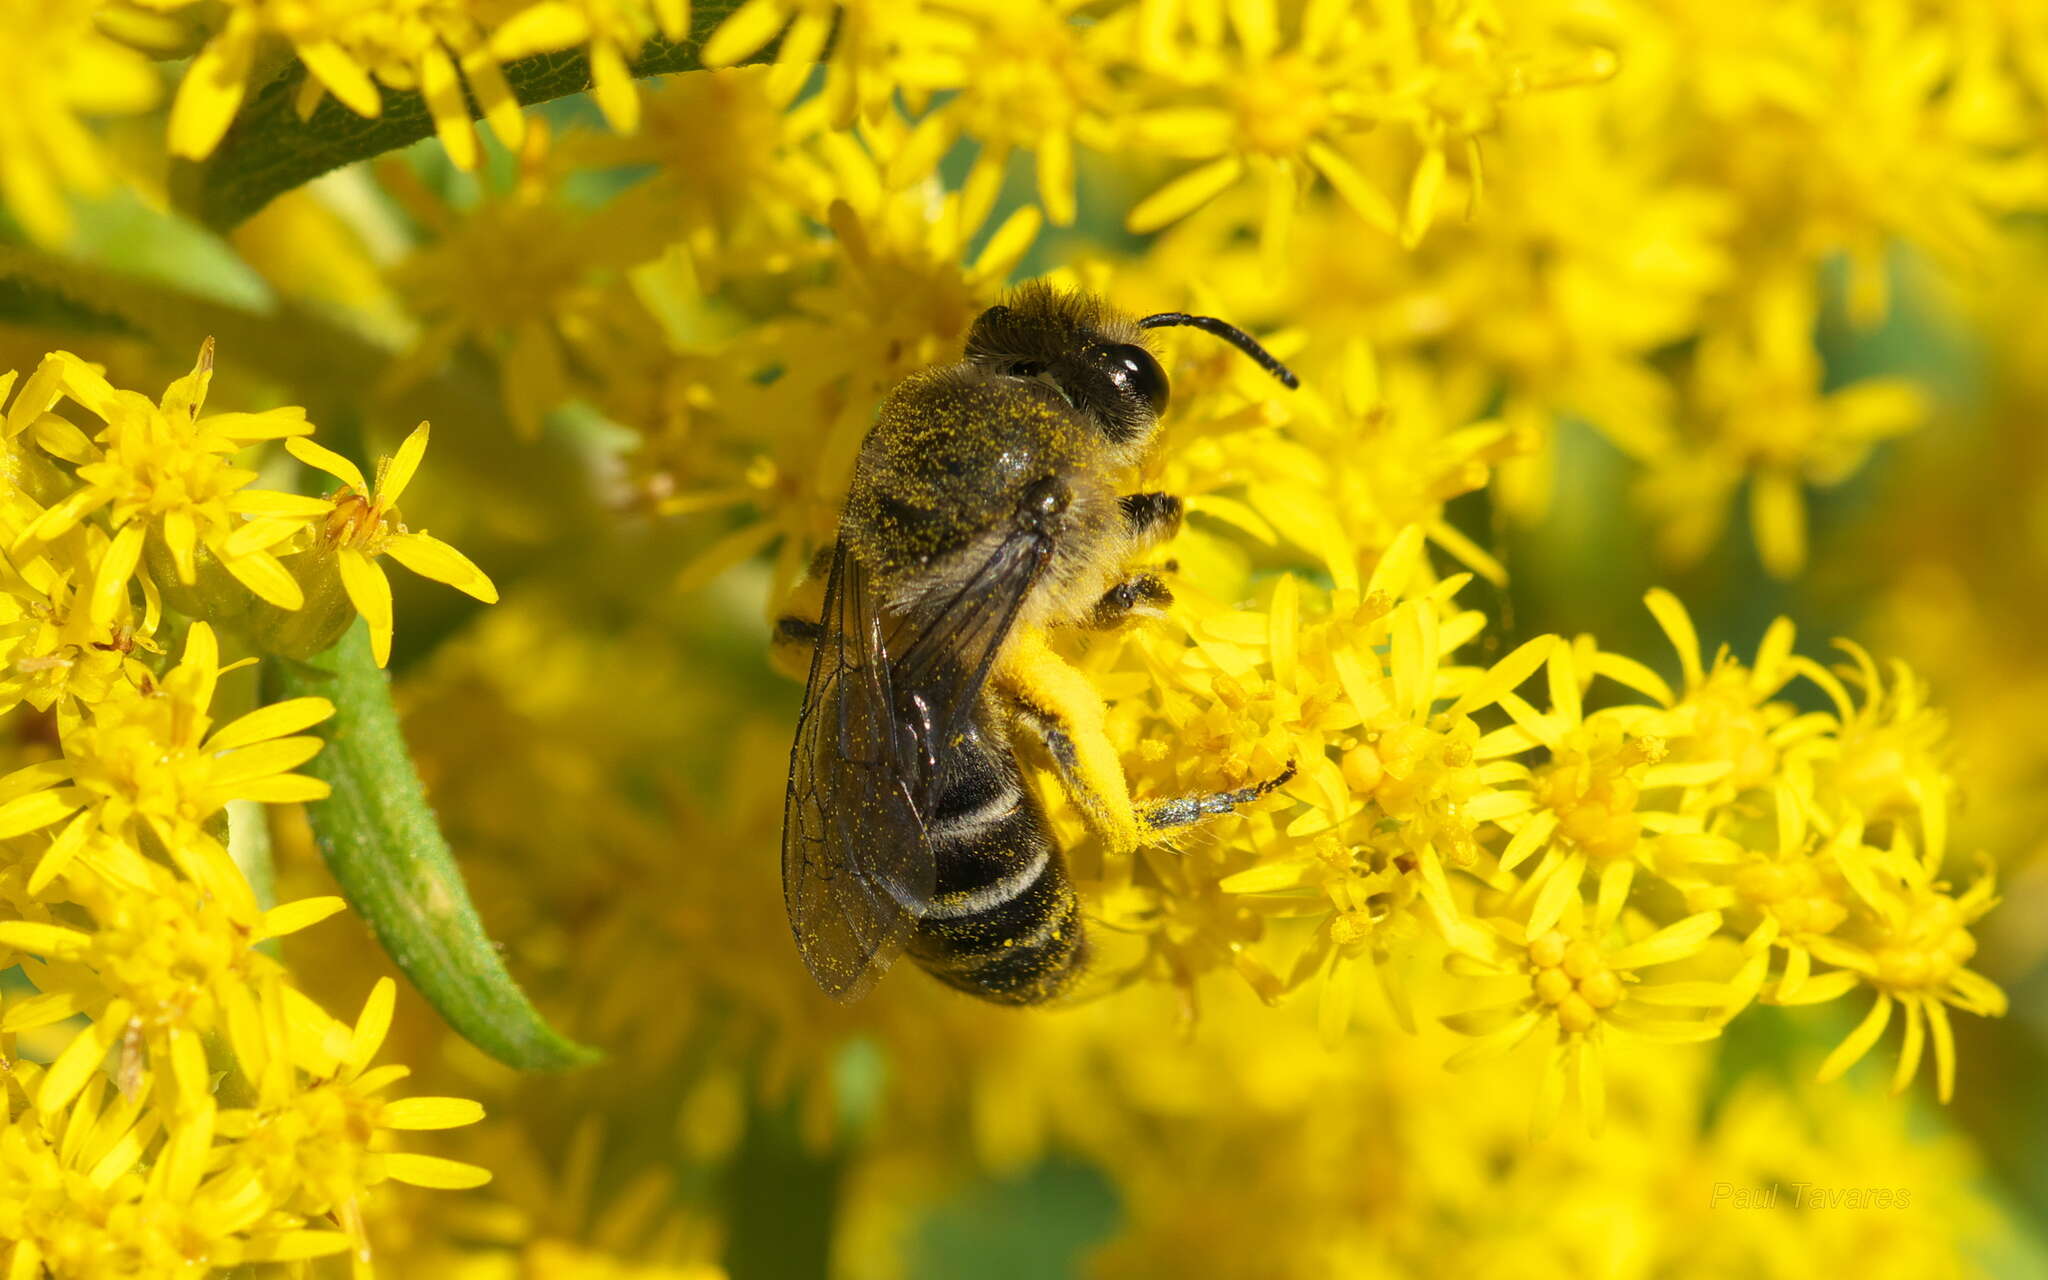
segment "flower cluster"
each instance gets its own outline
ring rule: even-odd
[[[738,211],[788,225],[778,205],[816,216],[821,201],[912,189],[963,138],[977,149],[959,190],[963,226],[975,227],[996,202],[1012,155],[1033,157],[1039,206],[1055,226],[1075,222],[1078,176],[1099,158],[1157,185],[1132,192],[1130,231],[1178,230],[1207,277],[1244,255],[1260,313],[1332,323],[1294,290],[1314,272],[1271,272],[1274,261],[1322,258],[1361,287],[1339,294],[1343,329],[1464,363],[1546,434],[1560,417],[1587,421],[1642,466],[1640,494],[1674,562],[1705,555],[1745,485],[1757,549],[1773,574],[1794,573],[1806,557],[1805,489],[1842,482],[1878,442],[1926,420],[1926,387],[1900,376],[1830,386],[1809,337],[1817,325],[1881,321],[1894,288],[1891,247],[1907,243],[1952,266],[1982,266],[2004,214],[2048,206],[2048,161],[2036,75],[2048,33],[1995,4],[1620,4],[1591,15],[1570,4],[1421,3],[1290,8],[1265,0],[1187,14],[1147,5],[817,4],[754,0],[730,9],[647,0],[313,6],[231,2],[218,26],[198,26],[198,5],[165,0],[143,7],[67,4],[63,21],[35,23],[50,51],[32,62],[45,95],[19,98],[24,128],[0,133],[10,204],[46,240],[68,221],[60,186],[105,187],[109,167],[74,116],[146,109],[156,87],[130,48],[198,53],[177,87],[168,125],[170,151],[193,158],[211,153],[280,48],[298,55],[300,112],[329,96],[364,118],[379,115],[391,90],[419,93],[451,162],[472,169],[480,156],[471,109],[514,151],[532,132],[509,77],[529,55],[580,52],[605,119],[701,186],[705,161],[748,190],[684,196],[698,273],[731,246],[698,234]],[[473,225],[472,234],[520,238],[525,254],[492,258],[491,276],[555,277],[540,310],[505,308],[489,324],[525,332],[508,362],[524,382],[512,403],[529,418],[567,392],[547,328],[603,339],[607,314],[564,271],[559,211],[529,211],[507,226]],[[896,133],[886,164],[850,187],[840,173],[799,196],[772,158],[789,132],[777,123],[822,58],[823,91],[789,109],[788,122],[841,150],[851,136]],[[755,96],[697,88],[662,103],[635,90],[634,61],[692,45],[713,68],[773,55]],[[1541,454],[1506,478],[1502,495],[1520,512],[1540,510],[1554,481]],[[710,91],[733,128],[710,143],[696,127]]]
[[[2044,560],[2039,214],[2048,208],[2048,24],[2009,0],[1230,0],[0,0],[11,81],[1,111],[0,337],[0,527],[0,1251],[10,1277],[201,1273],[270,1264],[458,1276],[903,1275],[965,1176],[1005,1185],[1083,1159],[1122,1203],[1100,1273],[1408,1274],[1429,1271],[1807,1276],[1882,1252],[1904,1275],[1940,1271],[1996,1216],[1971,1156],[1883,1091],[1958,1092],[1957,1012],[1994,1018],[2041,950],[1996,896],[2039,891],[2040,830],[2040,600],[2013,585]],[[878,402],[908,374],[957,356],[974,316],[1025,275],[1100,294],[1131,313],[1187,308],[1244,325],[1302,376],[1292,393],[1204,334],[1156,331],[1173,405],[1128,489],[1180,495],[1186,522],[1139,565],[1172,589],[1164,616],[1044,638],[1101,695],[1109,738],[1138,803],[1286,782],[1252,804],[1127,855],[1104,850],[1048,774],[1032,771],[1083,899],[1095,958],[1075,1006],[1016,1017],[899,972],[851,1009],[819,998],[788,945],[774,864],[793,695],[771,624],[804,597]],[[397,688],[418,773],[512,969],[607,1062],[560,1078],[516,1076],[397,993],[315,852],[327,698],[264,702],[238,667],[322,655],[359,619]],[[1705,1169],[1730,1182],[1888,1180],[1939,1207],[1905,1240],[1881,1216],[1779,1215],[1721,1231]],[[1939,325],[1992,348],[1993,420],[1950,475],[1966,410],[1910,337]],[[435,417],[435,514],[507,582],[506,606],[395,597],[384,559],[488,603],[499,587],[462,553],[407,521],[429,436]],[[1999,1088],[1996,1041],[1968,1054],[1969,1084]],[[404,1131],[447,1128],[445,1157],[400,1149]],[[1746,1073],[1757,1037],[1801,1079]],[[349,461],[361,436],[392,445],[374,471]],[[412,1062],[431,1097],[389,1098]],[[281,194],[264,181],[352,162]],[[1738,502],[1754,548],[1723,545]]]
[[[0,705],[16,729],[0,786],[0,966],[20,973],[0,1004],[0,1248],[12,1275],[164,1275],[367,1250],[364,1207],[382,1182],[474,1187],[489,1175],[467,1164],[392,1149],[396,1132],[470,1124],[482,1111],[462,1099],[383,1096],[408,1069],[374,1065],[392,1016],[394,986],[379,983],[353,1025],[333,1019],[296,986],[276,944],[344,908],[338,896],[269,902],[264,807],[325,797],[328,784],[295,772],[321,748],[308,731],[334,712],[326,698],[304,697],[251,707],[217,725],[221,704],[246,706],[247,690],[225,686],[219,629],[272,650],[286,633],[270,623],[323,609],[322,630],[353,621],[345,600],[320,602],[318,585],[338,554],[349,593],[386,603],[370,620],[389,635],[388,595],[367,556],[380,551],[487,593],[489,583],[451,549],[397,525],[388,508],[425,448],[424,428],[406,443],[374,492],[349,465],[311,443],[303,410],[202,413],[212,369],[212,348],[155,403],[66,352],[51,353],[17,389],[9,373],[0,515]],[[307,460],[340,473],[350,487],[321,499],[248,487],[259,473],[235,464],[247,445],[282,437]]]
[[[1675,689],[1637,660],[1579,641],[1538,637],[1486,667],[1458,665],[1454,651],[1477,638],[1484,619],[1452,603],[1462,579],[1418,580],[1420,531],[1412,527],[1379,561],[1363,591],[1312,597],[1291,577],[1271,583],[1265,608],[1185,609],[1187,631],[1138,633],[1108,652],[1076,655],[1110,689],[1124,670],[1156,673],[1159,683],[1111,706],[1142,796],[1240,787],[1295,760],[1299,777],[1240,837],[1103,874],[1121,928],[1147,941],[1135,965],[1191,988],[1204,971],[1232,967],[1268,999],[1314,985],[1326,1035],[1338,1036],[1355,1017],[1359,975],[1375,975],[1400,1021],[1412,1023],[1403,966],[1441,954],[1451,971],[1499,999],[1447,1019],[1477,1040],[1451,1061],[1461,1067],[1536,1040],[1550,1053],[1538,1089],[1542,1128],[1571,1091],[1594,1126],[1603,1111],[1599,1058],[1614,1035],[1671,1043],[1712,1039],[1750,1003],[1813,1004],[1869,992],[1872,1012],[1821,1068],[1830,1080],[1873,1047],[1897,1004],[1906,1021],[1895,1084],[1906,1086],[1931,1039],[1941,1098],[1951,1096],[1955,1066],[1949,1007],[1987,1017],[2004,1013],[2003,993],[1967,965],[1976,948],[1968,927],[1995,901],[1990,870],[1956,891],[1944,875],[1950,788],[1940,728],[1909,671],[1886,680],[1859,648],[1839,673],[1793,653],[1790,624],[1773,626],[1751,666],[1722,650],[1706,665],[1687,612],[1666,592],[1648,601],[1676,648],[1683,682]],[[1798,714],[1784,687],[1802,677],[1826,692],[1836,710]],[[1296,511],[1313,509],[1317,486],[1292,495]],[[1541,698],[1516,692],[1541,673]]]

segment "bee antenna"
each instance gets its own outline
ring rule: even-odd
[[[1238,348],[1289,389],[1296,389],[1300,385],[1297,376],[1244,331],[1220,319],[1183,313],[1160,313],[1142,318],[1137,322],[1140,329],[1163,327],[1192,327],[1222,338]]]

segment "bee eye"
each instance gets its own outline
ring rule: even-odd
[[[1109,348],[1106,354],[1110,376],[1121,388],[1146,402],[1155,416],[1163,414],[1169,401],[1169,386],[1165,373],[1154,357],[1142,347],[1131,344],[1120,344]]]
[[[1035,378],[1044,372],[1046,368],[1045,363],[1038,361],[1019,361],[1010,365],[1008,369],[1010,376],[1022,378]]]

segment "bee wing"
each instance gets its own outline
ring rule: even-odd
[[[867,572],[842,543],[834,552],[818,638],[791,758],[783,837],[784,901],[802,958],[822,989],[843,1002],[860,997],[900,952],[935,887],[933,854],[915,798],[917,749],[898,713],[895,686],[883,642],[879,609]]]
[[[899,953],[936,887],[936,865],[925,823],[934,806],[939,748],[966,730],[991,667],[1022,605],[1051,558],[1051,538],[1021,530],[998,545],[941,608],[894,632],[885,646],[877,601],[866,570],[842,545],[834,552],[818,641],[793,750],[785,809],[783,865],[786,908],[804,961],[825,992],[845,1002],[860,997]]]
[[[914,795],[921,813],[932,812],[938,749],[967,730],[990,670],[1022,606],[1050,561],[1053,545],[1049,535],[1021,529],[1003,540],[936,612],[921,619],[914,632],[902,629],[890,639],[893,679],[908,713],[905,718],[916,756],[905,764],[914,771]]]

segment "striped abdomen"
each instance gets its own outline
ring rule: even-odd
[[[1061,993],[1081,971],[1087,953],[1078,900],[1036,798],[1025,786],[1015,759],[984,727],[970,731],[940,763],[939,786],[927,829],[936,861],[936,891],[909,944],[908,953],[932,975],[959,989],[998,1003],[1024,1005],[1045,1001]]]

